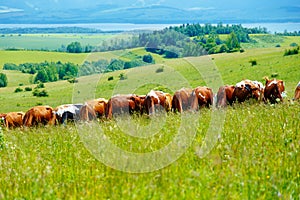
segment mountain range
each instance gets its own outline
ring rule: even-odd
[[[38,23],[40,24],[57,23],[142,23],[146,24],[151,23],[161,24],[168,23],[193,23],[197,22],[202,23],[243,23],[266,22],[300,22],[300,5],[299,1],[289,0],[282,1],[278,0],[265,0],[255,1],[246,0],[242,1],[238,0],[192,0],[188,1],[170,0],[132,0],[124,1],[120,0],[108,1],[99,0],[94,1],[90,0],[24,0],[0,1],[0,24],[23,23],[27,24]]]

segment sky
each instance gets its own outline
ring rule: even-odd
[[[51,20],[51,18],[62,22],[72,19],[82,21],[97,20],[101,21],[100,17],[107,20],[124,21],[134,20],[134,16],[146,20],[148,16],[150,20],[155,20],[172,19],[172,14],[175,18],[193,19],[199,16],[204,20],[217,19],[223,20],[230,19],[245,19],[254,21],[257,20],[269,20],[273,19],[278,20],[298,20],[300,15],[300,1],[290,0],[211,0],[191,0],[187,1],[177,0],[115,0],[112,1],[106,0],[33,0],[0,0],[0,23],[16,21],[37,20]],[[146,16],[143,16],[143,12],[146,12]],[[179,11],[182,14],[178,15]],[[77,13],[82,13],[81,15]]]

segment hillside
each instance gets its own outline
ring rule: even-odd
[[[291,99],[296,84],[298,83],[300,75],[299,64],[299,54],[290,56],[283,56],[285,49],[290,48],[289,44],[293,42],[300,43],[299,37],[287,37],[281,44],[281,47],[274,47],[276,43],[267,48],[258,48],[252,47],[248,49],[243,53],[229,53],[198,57],[192,57],[173,59],[166,59],[156,54],[152,54],[157,64],[132,69],[84,77],[80,77],[78,84],[88,82],[89,87],[96,88],[94,94],[89,94],[86,98],[99,97],[110,98],[113,94],[122,93],[132,93],[145,94],[151,89],[160,85],[162,88],[166,88],[172,92],[183,87],[195,87],[201,85],[206,85],[212,87],[215,93],[221,84],[234,84],[243,79],[249,79],[263,81],[263,76],[274,77],[285,80],[288,95]],[[49,97],[38,98],[32,96],[31,92],[26,92],[14,93],[15,88],[36,87],[29,84],[29,75],[13,71],[4,71],[8,77],[9,83],[8,87],[0,89],[1,97],[1,112],[16,111],[20,110],[25,111],[29,108],[37,104],[47,104],[53,106],[72,102],[73,90],[74,86],[66,81],[61,81],[45,84],[46,89],[49,93]],[[8,62],[23,63],[27,62],[58,61],[81,63],[87,60],[96,60],[105,58],[109,60],[113,58],[121,58],[129,52],[136,55],[143,55],[147,53],[144,49],[139,48],[120,51],[116,51],[91,54],[73,54],[49,52],[21,51],[1,51],[0,55],[2,64]],[[164,73],[155,73],[156,69],[164,65]],[[118,76],[122,73],[126,75],[127,79],[120,81]],[[213,80],[211,73],[222,78],[219,80]],[[258,65],[252,66],[249,61],[255,59]],[[108,77],[113,77],[113,81],[108,81]]]

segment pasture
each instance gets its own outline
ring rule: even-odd
[[[282,104],[272,105],[254,102],[247,102],[230,107],[223,111],[212,109],[203,109],[197,113],[173,114],[159,114],[150,118],[146,116],[128,116],[121,119],[103,120],[85,125],[74,125],[7,130],[3,129],[0,133],[0,198],[9,199],[171,199],[299,199],[300,189],[299,155],[300,102],[290,102],[295,88],[300,76],[299,54],[290,56],[283,56],[285,50],[291,42],[300,43],[299,37],[290,37],[281,42],[281,47],[256,48],[250,47],[243,53],[220,54],[195,58],[166,59],[153,54],[156,64],[127,70],[78,78],[78,84],[74,85],[64,81],[44,83],[50,97],[33,97],[31,92],[14,93],[15,87],[36,87],[28,82],[28,75],[13,71],[6,72],[10,82],[7,88],[0,88],[0,112],[25,111],[38,104],[56,106],[68,103],[77,103],[96,97],[109,98],[116,93],[128,93],[145,94],[155,87],[164,89],[171,93],[182,87],[195,87],[201,85],[208,85],[216,92],[220,84],[234,84],[245,78],[262,81],[264,76],[274,77],[284,80],[288,96]],[[146,173],[129,173],[108,167],[93,155],[101,155],[102,136],[96,130],[100,127],[110,141],[124,151],[139,153],[150,153],[161,149],[174,141],[178,133],[189,136],[191,129],[195,132],[190,143],[183,140],[185,153],[177,160],[161,169]],[[147,53],[143,48],[120,51],[89,54],[69,54],[50,52],[24,51],[0,51],[1,64],[9,62],[17,63],[51,61],[73,62],[79,64],[87,60],[119,58],[128,59],[133,55],[143,55]],[[218,122],[225,125],[212,130],[222,130],[213,138],[217,141],[208,155],[199,158],[199,149],[204,142],[210,128],[214,128]],[[111,164],[128,158],[113,151],[110,157],[106,157]],[[154,131],[150,136],[145,138],[132,135],[132,132],[143,131],[147,134],[149,128]],[[120,81],[118,77],[123,72],[128,78]],[[254,59],[258,62],[252,67],[249,61]],[[155,71],[161,67],[165,69],[160,74]],[[145,161],[142,166],[156,164]],[[214,114],[221,112],[216,119]],[[87,142],[86,137],[93,139]],[[107,81],[110,76],[113,80]]]
[[[90,45],[98,45],[102,41],[115,37],[120,34],[7,34],[0,37],[0,49],[23,49],[42,50],[40,49],[47,50],[55,50],[60,49],[62,45],[66,47],[69,43],[76,41],[80,42],[83,46]]]

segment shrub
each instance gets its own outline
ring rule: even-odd
[[[277,73],[273,73],[272,72],[271,77],[274,78],[278,77],[279,74]]]
[[[252,64],[250,65],[253,66],[257,65],[257,61],[254,59],[252,59],[248,62]]]
[[[112,77],[111,75],[109,78],[108,76],[108,81],[110,81],[114,79],[113,75]]]
[[[17,88],[16,88],[14,92],[16,93],[24,91],[23,90],[23,89],[19,87]]]
[[[119,76],[120,81],[121,80],[123,80],[127,79],[127,76],[123,73],[122,72]]]
[[[292,47],[297,47],[298,45],[298,44],[294,42],[289,45]]]
[[[285,50],[284,55],[285,56],[287,56],[297,54],[299,53],[299,47],[297,47],[297,48]]]
[[[278,44],[274,47],[282,47],[280,46],[282,45]]]
[[[41,88],[45,88],[44,84],[45,83],[39,82],[35,88],[37,89]]]
[[[32,91],[32,88],[30,87],[25,87],[25,91]]]
[[[156,73],[160,73],[164,71],[164,66],[162,66],[156,69]]]
[[[78,81],[78,79],[74,78],[69,78],[67,81],[70,83],[77,83]]]
[[[144,55],[143,57],[143,61],[147,63],[154,63],[154,60],[151,54],[147,54],[149,55]]]
[[[0,87],[6,87],[8,83],[8,80],[6,74],[2,73],[0,73]]]
[[[41,97],[45,97],[49,96],[46,90],[38,91],[40,90],[36,89],[33,91],[33,96]]]

